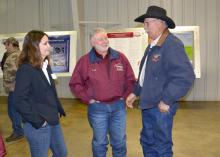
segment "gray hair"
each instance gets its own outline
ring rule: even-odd
[[[106,33],[106,30],[105,29],[101,27],[96,27],[98,28],[93,28],[91,32],[90,33],[90,40],[95,34],[100,33]]]
[[[166,21],[164,21],[164,24],[167,29],[168,27],[168,25]]]
[[[158,20],[162,22],[165,28],[168,28],[168,26],[167,22],[161,19],[155,18]]]

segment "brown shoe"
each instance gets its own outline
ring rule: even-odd
[[[6,142],[10,142],[18,140],[24,137],[24,135],[18,135],[13,133],[8,137],[6,138]]]

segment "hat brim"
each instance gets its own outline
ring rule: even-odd
[[[175,24],[173,20],[170,18],[166,16],[165,17],[157,16],[153,16],[145,14],[142,15],[138,17],[133,21],[138,22],[144,23],[145,18],[155,18],[160,19],[166,22],[168,26],[168,28],[172,28],[171,29],[175,28]]]

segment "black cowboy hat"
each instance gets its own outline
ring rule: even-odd
[[[175,28],[175,24],[173,20],[166,15],[166,10],[160,7],[156,6],[149,6],[146,13],[138,17],[133,21],[138,22],[139,22],[143,23],[146,17],[147,18],[155,18],[160,19],[164,21],[165,21],[168,26],[168,28]]]

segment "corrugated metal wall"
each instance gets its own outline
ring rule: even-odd
[[[89,22],[86,24],[80,24],[81,35],[81,39],[83,39],[82,48],[82,52],[76,52],[80,55],[86,53],[90,47],[88,40],[88,34],[92,27],[101,26],[109,29],[135,27],[139,25],[133,21],[137,16],[145,13],[148,6],[153,5],[158,5],[167,9],[168,16],[172,17],[176,24],[185,26],[190,25],[196,25],[200,26],[201,73],[201,78],[196,80],[193,88],[186,99],[194,101],[215,101],[220,100],[220,66],[219,62],[220,58],[219,52],[220,36],[219,30],[220,30],[220,0],[139,0],[78,0],[79,5],[79,20]],[[0,0],[0,33],[6,33],[23,32],[28,31],[33,28],[40,28],[48,31],[59,30],[72,30],[72,20],[70,0],[9,0]],[[59,80],[58,88],[58,92],[61,97],[72,97],[67,87],[69,78],[63,78]],[[100,22],[108,22],[109,24],[98,23]]]

